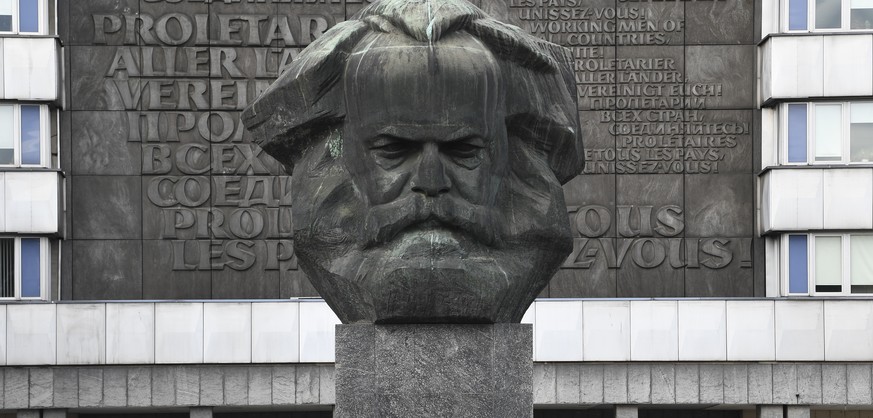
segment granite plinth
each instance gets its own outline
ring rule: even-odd
[[[532,327],[527,324],[437,324],[391,325],[356,324],[336,326],[336,406],[334,417],[341,418],[399,417],[424,417],[529,418],[533,416],[532,364]]]

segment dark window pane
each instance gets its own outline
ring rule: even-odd
[[[14,106],[10,105],[0,105],[0,164],[8,165],[14,163],[14,144],[15,140],[14,121]]]
[[[788,162],[807,162],[807,104],[790,104],[788,107]]]
[[[789,235],[789,293],[808,293],[808,262],[807,239],[807,235]]]
[[[39,32],[39,21],[38,0],[19,0],[19,32]]]
[[[21,297],[40,297],[40,275],[41,258],[40,251],[40,239],[36,238],[21,238],[21,280],[22,284]]]
[[[861,124],[851,124],[850,132],[851,138],[851,161],[856,162],[873,162],[873,123],[865,123]]]
[[[21,164],[41,164],[40,123],[40,106],[21,106]]]
[[[807,0],[789,0],[789,30],[807,30],[808,14],[808,5]]]
[[[7,32],[12,31],[13,13],[14,0],[0,0],[0,31]]]
[[[14,288],[15,283],[14,270],[15,264],[14,243],[14,239],[10,238],[0,239],[0,297],[8,298],[16,296]]]
[[[815,25],[816,29],[837,29],[841,28],[841,0],[816,0]]]
[[[850,145],[851,161],[856,162],[869,162],[873,161],[873,103],[860,102],[862,103],[851,103],[850,122]]]
[[[851,9],[851,29],[873,29],[873,8],[861,8],[857,9]]]

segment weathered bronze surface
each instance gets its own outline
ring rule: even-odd
[[[344,322],[517,322],[573,248],[561,185],[581,172],[583,161],[570,52],[494,19],[464,0],[383,0],[362,10],[358,17],[338,25],[308,47],[282,76],[242,114],[258,145],[293,172],[292,187],[294,233],[299,261],[319,292]]]

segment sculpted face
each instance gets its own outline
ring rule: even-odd
[[[301,87],[276,90],[276,95],[295,95],[302,103],[325,92],[324,83],[330,82],[339,93],[300,107],[298,112],[285,108],[286,97],[269,107],[269,121],[250,110],[247,121],[276,130],[275,139],[263,147],[278,159],[293,167],[295,249],[301,266],[343,322],[451,322],[517,322],[573,247],[561,185],[582,166],[555,153],[561,140],[575,148],[575,103],[559,74],[528,78],[522,85],[514,85],[528,73],[512,68],[476,35],[459,29],[442,35],[438,42],[419,39],[380,20],[356,27],[362,33],[353,45],[341,55],[343,63],[336,72],[325,75],[327,63],[314,64],[316,75],[297,74]],[[318,104],[334,99],[334,107],[319,109]],[[559,95],[542,91],[557,83]],[[311,112],[298,122],[292,120],[300,113]],[[533,62],[543,56],[522,57]]]
[[[501,90],[499,68],[490,52],[469,36],[457,36],[445,40],[433,48],[413,44],[399,36],[377,35],[380,46],[356,52],[349,60],[349,68],[383,68],[379,71],[347,71],[345,81],[348,112],[343,137],[343,160],[367,208],[361,238],[363,247],[390,246],[416,254],[422,250],[441,249],[449,254],[460,255],[465,252],[463,247],[475,244],[493,246],[499,242],[494,205],[507,162],[507,139]],[[439,71],[431,71],[430,65],[439,65]]]

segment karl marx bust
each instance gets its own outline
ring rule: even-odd
[[[259,146],[293,172],[292,189],[295,248],[300,264],[314,285],[344,323],[471,323],[518,322],[531,302],[546,285],[573,247],[561,185],[580,173],[583,163],[573,74],[568,51],[494,19],[464,0],[382,0],[363,9],[353,20],[340,23],[304,50],[293,64],[242,116]]]

